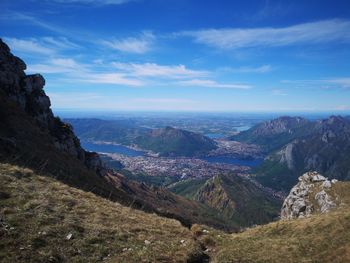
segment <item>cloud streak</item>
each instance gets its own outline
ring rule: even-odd
[[[252,88],[252,86],[243,84],[227,83],[219,83],[213,80],[201,79],[191,79],[193,80],[182,81],[178,82],[179,84],[184,86],[199,87],[219,88],[230,89],[248,89]]]
[[[153,43],[155,39],[154,35],[153,34],[148,32],[144,32],[141,36],[137,38],[135,37],[121,38],[123,39],[106,40],[102,41],[102,44],[112,49],[117,50],[121,52],[134,53],[139,54],[143,54],[149,52],[152,48]]]
[[[134,76],[143,77],[160,77],[174,79],[204,77],[210,74],[206,71],[194,70],[189,69],[184,65],[161,65],[154,63],[146,63],[142,64],[136,63],[127,63],[113,62],[111,65],[120,70]]]
[[[300,24],[287,27],[273,28],[274,27],[254,28],[238,28],[216,29],[212,29],[193,31],[185,31],[175,34],[178,36],[185,36],[193,38],[195,42],[221,49],[236,49],[243,48],[266,47],[277,47],[301,44],[312,44],[334,42],[350,42],[350,21],[337,19],[327,20]]]
[[[4,39],[6,43],[10,46],[11,50],[20,53],[33,53],[43,55],[51,55],[63,50],[72,49],[76,49],[80,47],[63,37],[52,38],[54,37],[31,38],[25,39],[13,38],[9,38],[5,37]]]

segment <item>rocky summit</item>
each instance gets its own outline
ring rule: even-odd
[[[337,206],[335,200],[338,199],[336,194],[331,193],[332,186],[338,182],[336,179],[330,180],[316,172],[308,172],[299,177],[299,183],[293,187],[284,202],[281,211],[281,219],[291,219],[308,217],[314,213],[326,213]]]
[[[82,161],[88,168],[93,170],[102,175],[106,172],[98,155],[94,153],[88,152],[81,147],[79,139],[75,135],[70,125],[63,122],[58,118],[54,116],[50,107],[51,103],[49,97],[44,93],[45,79],[39,74],[27,75],[24,71],[27,65],[19,58],[11,54],[9,47],[0,39],[0,88],[1,96],[8,99],[13,102],[25,113],[35,119],[37,125],[43,130],[47,130],[56,148]],[[0,136],[0,143],[4,145],[7,144],[7,148],[11,148],[11,144],[16,145],[15,139],[10,137]]]

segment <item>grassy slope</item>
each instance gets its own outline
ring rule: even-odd
[[[202,234],[199,239],[204,243],[211,247],[213,262],[238,262],[242,263],[251,262],[321,262],[350,262],[350,190],[350,183],[344,183],[342,182],[335,185],[331,191],[339,196],[338,203],[339,208],[327,214],[315,214],[309,218],[286,221],[280,221],[257,227],[248,229],[241,233],[229,235],[225,234],[216,230],[212,230],[207,234]],[[195,233],[200,232],[197,225]],[[343,200],[340,205],[339,200]]]
[[[327,214],[317,215],[304,219],[276,222],[252,228],[237,234],[228,234],[206,227],[194,225],[190,231],[174,220],[163,218],[135,210],[68,186],[61,183],[52,178],[39,176],[29,170],[6,164],[0,164],[0,213],[1,217],[0,232],[0,262],[98,262],[103,260],[108,262],[190,262],[202,255],[202,246],[208,247],[212,262],[350,262],[350,210],[348,204],[350,204],[350,183],[337,183],[332,190],[340,195],[342,202],[337,210]],[[70,232],[74,237],[70,240],[65,239]],[[152,241],[149,245],[145,245],[145,240]],[[203,229],[210,230],[206,234]],[[185,240],[184,246],[180,240]]]
[[[2,220],[0,226],[0,262],[97,262],[103,259],[113,262],[185,262],[201,254],[201,250],[199,246],[194,240],[189,230],[185,228],[177,221],[160,217],[135,210],[68,186],[48,177],[44,177],[34,174],[31,170],[5,164],[0,164],[0,213]],[[65,239],[70,232],[74,237],[70,240]],[[146,245],[144,240],[149,240],[152,244]],[[185,240],[185,244],[181,244],[181,240]]]
[[[197,192],[205,183],[208,179],[206,178],[202,179],[189,179],[177,182],[170,186],[168,189],[176,194],[177,194],[190,199],[194,199],[193,198]]]

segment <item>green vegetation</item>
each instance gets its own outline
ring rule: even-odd
[[[199,202],[220,212],[221,215],[241,227],[270,222],[278,216],[279,211],[282,202],[261,189],[248,180],[232,174],[230,175],[221,175],[208,179],[190,179],[173,184],[169,189],[173,192],[195,201]]]
[[[298,117],[289,117],[285,116],[287,117],[282,117],[269,121],[258,124],[254,126],[248,130],[242,132],[237,135],[231,136],[230,139],[242,142],[260,145],[268,153],[269,153],[281,147],[295,139],[300,138],[306,136],[311,133],[315,125],[316,124],[305,119]]]
[[[202,135],[195,133],[170,127],[153,130],[149,133],[145,135],[136,138],[135,142],[140,148],[150,150],[158,153],[162,156],[194,156],[207,153],[217,147],[214,141]]]
[[[265,160],[261,165],[253,170],[257,175],[255,179],[263,185],[280,191],[287,191],[293,187],[296,183],[297,177],[304,173],[300,170],[299,173],[291,171],[286,164],[282,163],[272,160]]]
[[[203,186],[208,179],[207,178],[199,179],[194,179],[190,178],[192,179],[183,180],[173,184],[174,185],[169,186],[168,189],[176,194],[180,195],[189,199],[193,199],[198,190]]]

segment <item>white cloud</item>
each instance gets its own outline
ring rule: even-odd
[[[44,55],[51,55],[58,52],[62,50],[71,49],[75,49],[79,47],[79,46],[71,42],[67,39],[63,37],[59,37],[55,38],[51,37],[33,38],[23,39],[15,38],[11,38],[5,37],[4,40],[9,46],[12,51],[20,53],[34,53]]]
[[[34,39],[28,39],[28,40],[13,38],[4,38],[5,42],[8,44],[12,51],[20,53],[22,52],[25,53],[36,53],[46,55],[54,54],[55,50],[44,46],[40,43]]]
[[[152,49],[152,46],[155,38],[153,34],[149,32],[144,32],[141,36],[137,38],[135,37],[131,37],[119,39],[116,39],[108,41],[102,41],[102,43],[106,46],[118,51],[130,53],[142,54],[148,52]]]
[[[252,88],[252,86],[243,84],[227,83],[219,83],[213,80],[195,79],[191,79],[193,80],[182,81],[178,82],[180,85],[189,86],[208,87],[213,88],[217,88],[236,89],[248,89]]]
[[[176,35],[193,37],[196,42],[222,49],[232,49],[252,47],[275,47],[299,44],[313,44],[331,42],[331,41],[346,42],[350,42],[350,21],[344,20],[334,19],[295,25],[287,27],[275,28],[270,27],[260,28],[247,28],[210,29],[195,31],[186,31],[178,33]]]
[[[76,72],[80,73],[84,71],[86,71],[86,65],[76,62],[74,59],[70,58],[52,58],[45,64],[38,64],[28,65],[28,67],[27,72],[32,73],[52,74],[65,73],[71,73]]]
[[[142,86],[143,82],[140,80],[126,76],[123,74],[115,72],[111,72],[104,68],[92,67],[86,64],[80,63],[71,58],[52,58],[44,64],[40,64],[28,65],[27,73],[32,73],[55,74],[63,74],[65,80],[77,82],[81,82],[99,84],[110,84],[130,86]]]
[[[116,68],[131,75],[139,77],[163,77],[176,79],[181,78],[190,78],[207,76],[209,73],[206,71],[201,71],[188,69],[185,65],[161,65],[153,63],[146,63],[142,64],[134,63],[125,63],[113,62],[112,65]]]
[[[142,86],[143,82],[139,80],[135,79],[131,79],[126,77],[122,74],[116,73],[98,73],[96,74],[88,74],[81,78],[81,81],[85,82],[103,84],[114,84],[118,85],[135,86]]]

